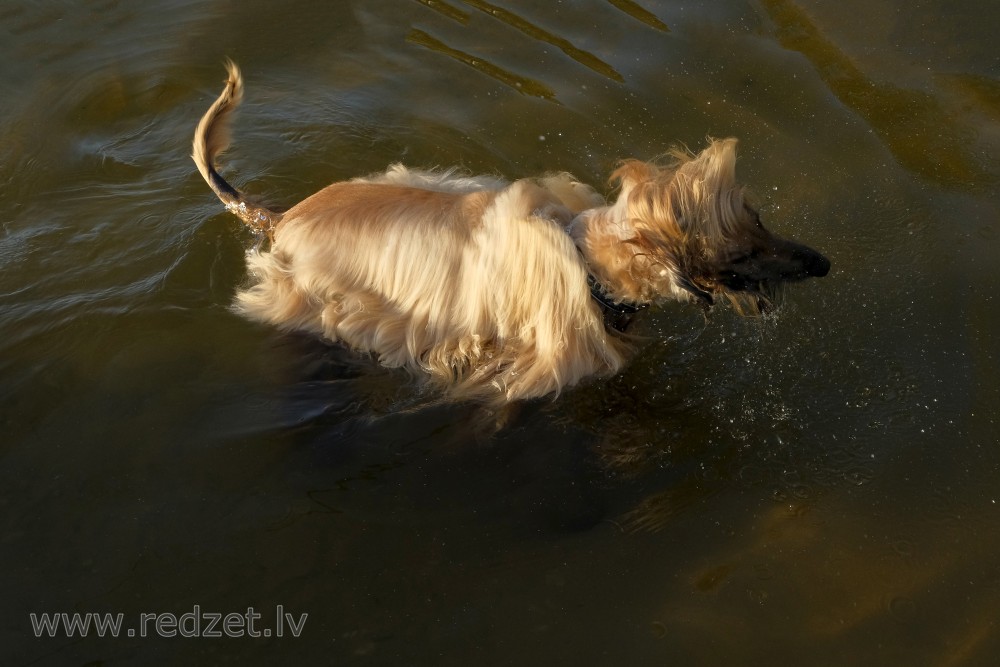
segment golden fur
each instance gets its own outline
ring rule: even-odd
[[[565,173],[511,182],[488,176],[468,177],[452,171],[417,171],[396,164],[384,173],[330,185],[281,214],[252,203],[219,176],[214,160],[228,145],[228,120],[243,94],[239,69],[229,61],[227,86],[202,119],[195,134],[193,158],[206,181],[231,211],[271,240],[270,250],[247,256],[253,284],[237,293],[233,309],[250,318],[287,329],[304,330],[375,354],[383,364],[424,372],[456,400],[474,399],[494,404],[554,394],[588,376],[616,374],[626,361],[630,349],[621,334],[605,324],[610,302],[641,307],[666,297],[711,304],[722,293],[751,305],[766,304],[772,284],[826,273],[829,264],[818,252],[767,233],[735,181],[735,139],[714,141],[697,156],[678,153],[668,166],[627,160],[611,177],[622,189],[610,206],[592,189]],[[603,293],[598,301],[587,283],[590,273]]]

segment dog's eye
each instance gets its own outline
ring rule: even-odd
[[[726,261],[727,264],[732,265],[744,264],[756,260],[761,252],[758,249],[754,248],[747,252],[743,251],[733,252]]]

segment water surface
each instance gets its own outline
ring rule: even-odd
[[[201,0],[7,2],[0,10],[0,445],[0,651],[5,665],[182,664],[989,665],[1000,652],[1000,514],[997,383],[1000,66],[994,35],[1000,10],[993,2],[761,0],[750,2],[448,0],[232,2]],[[453,165],[514,178],[562,168],[599,187],[621,157],[653,158],[675,143],[698,147],[707,135],[741,137],[740,177],[758,194],[769,227],[821,249],[834,262],[831,276],[790,289],[779,314],[757,322],[675,305],[654,309],[638,327],[649,340],[626,372],[523,407],[500,433],[490,434],[475,406],[440,406],[401,375],[341,348],[241,321],[227,310],[254,240],[208,191],[189,158],[192,130],[220,87],[227,55],[242,65],[248,89],[225,174],[270,202],[291,204],[331,181],[374,171],[400,160],[415,166]],[[182,615],[196,607],[217,613],[260,611],[262,627],[273,627],[276,607],[308,617],[299,638],[34,637],[30,613],[122,612],[127,628],[143,613]]]

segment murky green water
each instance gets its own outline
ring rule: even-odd
[[[1000,467],[997,364],[1000,185],[1000,5],[984,0],[711,1],[589,0],[554,2],[451,0],[232,2],[195,0],[15,2],[0,7],[0,656],[10,665],[171,664],[991,665],[1000,653]],[[486,438],[471,406],[432,407],[401,375],[341,349],[246,323],[226,311],[252,240],[209,192],[188,157],[193,126],[220,88],[225,55],[243,66],[248,88],[226,174],[275,203],[292,203],[331,181],[374,171],[397,159],[415,165],[453,165],[515,177],[561,168],[601,184],[619,157],[653,157],[677,141],[697,147],[706,135],[742,137],[740,175],[758,194],[771,228],[815,245],[834,260],[832,276],[791,289],[779,315],[760,323],[674,305],[653,311],[639,327],[651,340],[626,373],[523,408],[504,432]],[[139,636],[140,614],[182,614],[244,612],[253,607],[272,636],[234,638]],[[123,613],[122,637],[34,637],[30,614]],[[305,622],[299,637],[274,635],[277,606]]]

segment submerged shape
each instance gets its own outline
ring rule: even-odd
[[[330,185],[282,213],[251,203],[217,173],[214,159],[228,146],[228,120],[242,96],[242,77],[231,61],[225,89],[201,120],[195,135],[193,156],[201,174],[230,211],[272,240],[270,250],[249,255],[248,264],[255,283],[237,294],[234,309],[250,318],[290,329],[309,331],[377,355],[383,364],[423,372],[456,400],[473,399],[495,404],[555,394],[588,376],[614,374],[623,366],[630,351],[621,317],[662,299],[675,299],[710,306],[721,295],[750,313],[768,305],[775,285],[826,275],[830,262],[815,250],[768,233],[735,179],[736,139],[713,141],[698,156],[677,152],[669,165],[627,160],[611,177],[621,187],[617,200],[609,204],[593,189],[565,173],[509,182],[490,176],[466,176],[453,171],[417,171],[396,164],[383,173]]]

